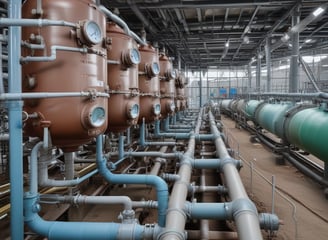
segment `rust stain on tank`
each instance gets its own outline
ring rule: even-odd
[[[83,53],[74,51],[56,50],[56,59],[52,61],[27,62],[22,65],[23,78],[22,83],[23,92],[104,92],[107,87],[106,54],[103,38],[105,31],[106,18],[94,4],[94,1],[64,0],[53,1],[49,0],[42,1],[43,14],[41,16],[32,13],[36,6],[36,0],[25,1],[22,8],[23,18],[43,18],[55,20],[62,20],[75,23],[80,27],[75,28],[60,26],[34,27],[22,27],[22,41],[31,44],[45,44],[45,49],[32,49],[27,46],[22,48],[22,57],[45,57],[51,55],[51,46],[63,46],[78,49],[86,48],[95,53]],[[75,151],[79,145],[89,142],[97,135],[103,133],[107,127],[107,99],[100,97],[96,98],[76,97],[66,97],[31,100],[24,101],[24,110],[29,113],[38,113],[38,117],[29,119],[26,123],[24,130],[29,136],[37,136],[41,138],[43,134],[42,122],[47,120],[51,123],[49,128],[53,144],[64,149],[64,151]],[[100,29],[98,39],[94,40],[100,42],[92,42],[93,39],[86,39],[86,29],[89,24],[96,28]]]

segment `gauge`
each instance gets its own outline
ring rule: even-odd
[[[155,74],[153,75],[158,75],[160,71],[160,67],[158,63],[157,62],[153,62],[151,66],[152,66],[152,72]]]
[[[99,44],[102,40],[102,32],[100,26],[94,21],[86,21],[83,25],[83,34],[86,40],[89,44],[94,44],[92,45]]]
[[[159,104],[154,104],[153,107],[153,112],[155,115],[159,115],[161,111],[161,105]]]
[[[173,69],[171,69],[167,71],[165,75],[166,75],[167,80],[174,79],[176,78],[176,71]]]
[[[89,115],[89,120],[92,126],[95,127],[99,127],[104,124],[105,120],[105,109],[101,107],[96,107],[92,109]]]
[[[136,119],[139,115],[139,104],[135,103],[130,104],[132,103],[128,104],[127,115],[128,113],[129,118],[134,119]]]
[[[127,67],[131,67],[132,66],[140,63],[141,59],[140,54],[138,50],[139,49],[133,48],[123,53],[123,64],[127,66]]]
[[[135,64],[139,64],[141,59],[139,51],[135,48],[134,48],[130,50],[130,58],[132,63]]]
[[[146,67],[146,72],[149,77],[153,77],[159,74],[160,70],[160,67],[158,63],[156,62],[154,62],[150,65],[147,64]]]

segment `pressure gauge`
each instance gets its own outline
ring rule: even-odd
[[[138,50],[139,49],[134,48],[130,50],[130,58],[132,63],[135,64],[139,64],[141,60],[140,54]]]
[[[87,21],[85,21],[83,25],[83,35],[88,43],[94,45],[99,44],[102,40],[102,32],[100,26],[95,21],[89,20]]]
[[[105,123],[105,118],[106,114],[105,113],[105,109],[101,107],[96,107],[92,109],[89,114],[89,120],[90,124],[94,127],[99,127]]]
[[[127,113],[129,118],[132,119],[136,119],[139,115],[139,104],[131,102],[129,104],[128,102],[127,109]]]
[[[158,63],[157,62],[153,62],[151,66],[152,67],[152,71],[154,75],[158,75],[160,71],[160,67]]]
[[[161,111],[161,105],[159,104],[154,104],[153,107],[153,111],[154,115],[159,115]]]
[[[160,67],[158,63],[156,62],[151,63],[153,64],[147,65],[146,66],[146,72],[149,77],[153,77],[159,74],[160,70]]]

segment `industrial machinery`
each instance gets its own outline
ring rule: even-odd
[[[328,151],[325,145],[324,137],[327,133],[327,119],[328,119],[326,98],[325,94],[310,94],[301,97],[306,99],[302,101],[296,101],[301,95],[294,97],[287,94],[283,96],[282,94],[275,98],[270,98],[266,100],[252,100],[246,101],[243,99],[226,99],[221,101],[220,105],[224,112],[228,114],[237,121],[238,125],[242,126],[252,131],[262,141],[274,149],[274,151],[290,161],[303,172],[325,187],[325,195],[328,195],[327,189],[328,185]],[[309,160],[304,160],[304,154],[312,154],[324,162],[324,167],[322,168],[313,163],[309,164]],[[279,142],[272,140],[263,133],[262,128],[277,136],[280,140]],[[251,126],[246,121],[251,120],[255,125]],[[298,150],[302,150],[302,154],[297,154]]]
[[[2,85],[6,86],[1,93],[0,141],[10,148],[1,149],[1,158],[9,168],[9,176],[1,178],[1,216],[1,229],[0,238],[25,239],[161,239],[222,239],[261,240],[265,234],[262,229],[273,235],[278,230],[280,221],[276,215],[260,212],[248,196],[239,175],[241,164],[227,149],[210,105],[197,109],[188,109],[184,89],[187,82],[181,74],[177,77],[169,57],[162,51],[159,55],[156,49],[132,32],[123,20],[103,6],[99,6],[93,0],[74,0],[44,1],[33,0],[21,1],[13,0],[9,9],[9,18],[1,19],[0,25],[9,28],[8,41],[8,81],[1,79]],[[298,139],[293,134],[287,137]],[[175,86],[177,107],[175,107]],[[21,6],[24,14],[20,16]]]

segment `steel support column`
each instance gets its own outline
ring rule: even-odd
[[[268,37],[266,39],[265,51],[266,57],[267,74],[267,83],[266,90],[267,92],[271,92],[271,80],[272,76],[271,71],[271,39],[272,38]]]
[[[298,65],[299,51],[299,32],[293,32],[291,35],[292,53],[290,61],[289,85],[289,92],[294,92],[294,93],[298,92],[299,88],[299,69]],[[296,8],[293,13],[292,20],[292,26],[299,24],[300,20],[300,15],[299,8]]]
[[[258,51],[257,60],[256,76],[256,91],[259,92],[260,92],[261,88],[260,86],[261,78],[261,57],[262,59],[261,51]]]

